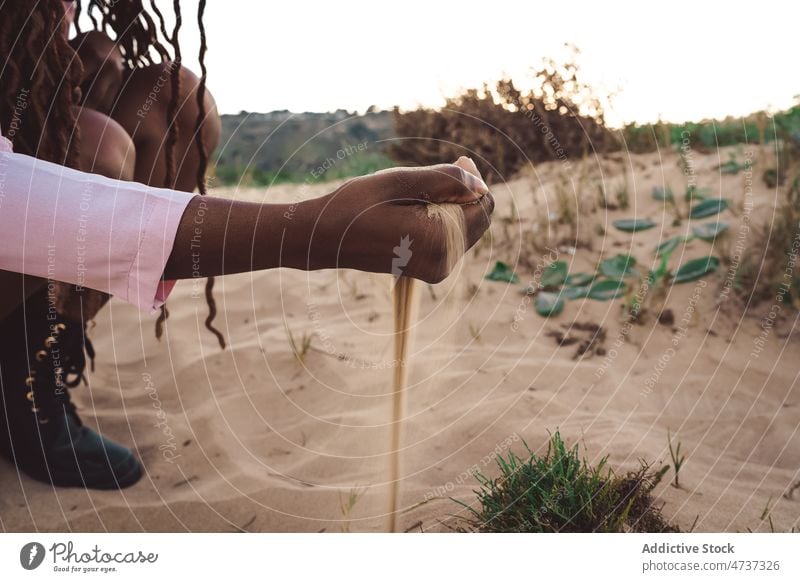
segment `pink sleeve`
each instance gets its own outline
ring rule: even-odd
[[[179,222],[193,194],[104,178],[11,152],[0,135],[0,269],[66,282],[110,293],[150,313],[163,304],[174,285],[174,281],[162,281],[163,270],[172,249]]]

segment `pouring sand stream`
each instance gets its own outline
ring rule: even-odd
[[[394,324],[394,352],[392,410],[390,444],[388,532],[396,532],[400,486],[402,457],[401,452],[402,428],[405,404],[405,394],[408,378],[410,352],[413,328],[418,306],[418,282],[412,278],[400,276],[396,281],[393,298]],[[456,204],[448,204],[438,205],[428,204],[428,219],[438,221],[446,234],[446,254],[449,272],[465,253],[464,222],[463,208]]]

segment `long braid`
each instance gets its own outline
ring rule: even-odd
[[[150,4],[151,8],[156,15],[158,19],[159,23],[159,27],[162,35],[165,39],[169,37],[166,27],[164,16],[158,7],[155,0],[150,0]]]
[[[199,161],[196,179],[199,192],[203,196],[207,194],[206,177],[208,162],[208,155],[202,132],[206,114],[205,105],[205,99],[207,75],[207,69],[205,63],[205,56],[207,49],[206,33],[203,18],[206,4],[206,0],[199,0],[197,18],[201,42],[198,56],[200,65],[201,73],[199,85],[197,89],[196,96],[198,111],[195,127],[194,140],[198,153]],[[212,325],[217,313],[216,303],[213,293],[215,281],[214,277],[208,277],[205,288],[205,296],[209,310],[205,323],[205,327],[216,336],[221,348],[224,349],[226,344],[223,334]]]
[[[175,23],[170,41],[173,47],[174,55],[174,60],[170,69],[171,95],[167,110],[168,133],[165,144],[166,167],[165,187],[173,187],[176,178],[175,149],[178,139],[179,128],[176,122],[181,86],[180,69],[182,58],[181,48],[179,42],[179,34],[182,23],[182,18],[180,6],[180,0],[173,0],[175,15]]]
[[[165,143],[166,172],[165,179],[165,187],[174,187],[177,174],[175,159],[175,150],[178,139],[178,131],[177,116],[181,85],[180,80],[180,67],[182,56],[179,40],[179,34],[182,23],[182,14],[180,6],[180,0],[173,0],[173,5],[175,20],[172,34],[169,41],[173,48],[174,58],[170,72],[171,94],[167,109],[167,122],[168,132]],[[165,304],[160,307],[160,313],[155,325],[156,338],[160,339],[163,334],[164,325],[169,316],[169,312]]]
[[[40,0],[33,4],[23,0],[6,0],[0,3],[0,57],[2,64],[0,71],[0,121],[5,137],[12,142],[15,151],[72,167],[78,167],[79,137],[75,131],[76,121],[74,106],[78,100],[78,87],[82,72],[80,62],[74,58],[65,37],[61,32],[64,25],[65,12],[63,3],[58,0]]]

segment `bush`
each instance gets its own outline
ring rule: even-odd
[[[499,455],[496,460],[502,474],[495,480],[479,474],[475,475],[481,487],[476,492],[478,499],[478,509],[463,504],[471,514],[463,530],[487,532],[676,532],[680,529],[665,521],[651,494],[669,467],[655,473],[644,463],[639,470],[619,478],[607,465],[605,457],[595,468],[579,457],[578,446],[568,449],[557,431],[550,439],[547,454],[541,458],[528,449],[528,458],[524,460],[510,451],[506,457]]]
[[[433,164],[467,155],[475,160],[484,177],[491,182],[507,179],[527,164],[552,160],[569,161],[579,159],[588,154],[619,149],[611,131],[606,128],[602,103],[592,88],[580,80],[580,74],[574,58],[578,51],[574,49],[573,57],[562,64],[548,59],[533,76],[533,88],[525,92],[519,90],[512,79],[501,80],[492,91],[486,84],[480,89],[470,89],[457,97],[448,99],[444,108],[440,110],[422,108],[407,112],[393,111],[398,139],[389,150],[389,155],[401,163],[415,165]]]

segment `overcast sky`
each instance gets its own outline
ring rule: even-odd
[[[324,2],[236,0],[210,0],[207,9],[209,84],[223,113],[280,109],[319,111],[341,108],[363,111],[373,103],[383,108],[441,104],[444,97],[508,74],[519,80],[545,55],[559,55],[565,42],[577,44],[583,52],[581,63],[589,81],[622,92],[616,97],[612,120],[655,121],[659,116],[672,121],[742,114],[767,107],[785,108],[800,91],[800,67],[796,64],[800,3],[792,1],[727,2],[677,1],[662,2],[534,1],[521,2],[497,0],[452,3],[410,0],[399,2]],[[184,0],[183,52],[194,54],[199,44],[195,19],[196,0]]]

